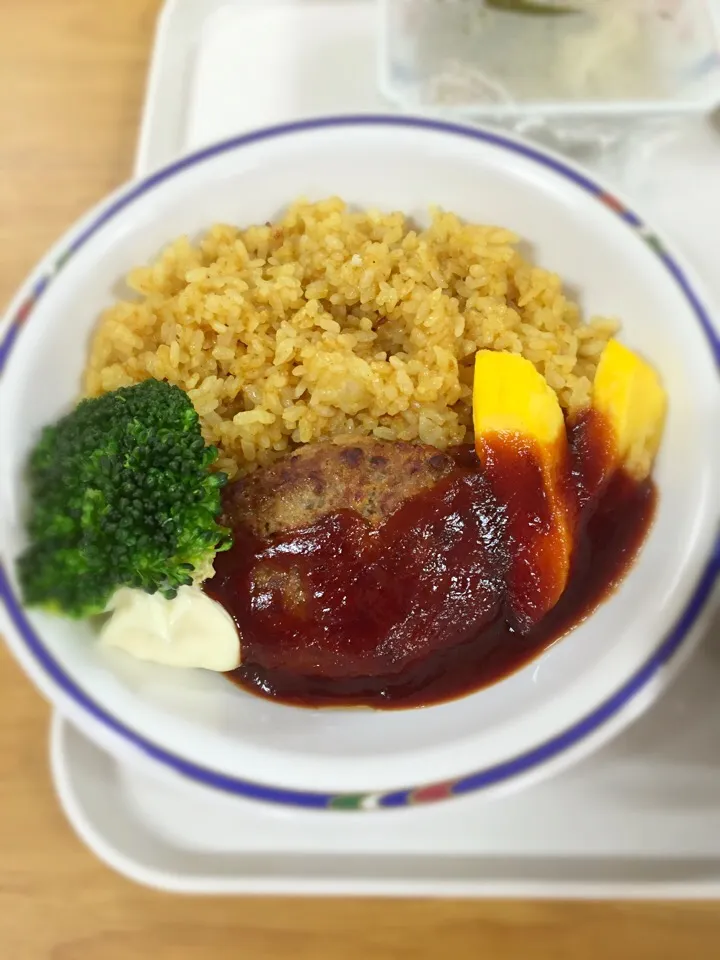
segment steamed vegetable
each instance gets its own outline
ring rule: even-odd
[[[615,465],[621,466],[638,481],[647,478],[660,445],[666,415],[667,397],[656,371],[640,357],[615,339],[611,339],[603,350],[594,379],[592,404],[607,420],[614,434]]]
[[[204,444],[197,415],[188,396],[179,388],[153,379],[81,402],[72,413],[45,429],[30,458],[28,474],[30,501],[28,528],[30,544],[18,561],[19,575],[26,603],[78,618],[103,612],[115,591],[124,586],[172,598],[179,588],[207,575],[216,551],[229,548],[230,534],[217,520],[221,510],[220,490],[227,476],[209,469],[218,456],[216,448]]]
[[[497,497],[505,506],[508,538],[515,544],[508,574],[508,597],[519,631],[526,632],[552,608],[563,593],[569,577],[573,543],[571,523],[563,490],[563,466],[567,452],[567,437],[564,417],[555,393],[529,360],[511,353],[481,350],[476,354],[473,396],[473,417],[476,450]],[[517,490],[523,488],[522,474],[531,478],[524,486],[536,488],[536,494],[530,499],[518,496]]]

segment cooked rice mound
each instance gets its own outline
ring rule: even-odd
[[[471,440],[471,400],[474,353],[481,347],[520,353],[534,363],[571,414],[587,405],[599,355],[618,324],[602,317],[581,324],[578,307],[564,296],[559,276],[528,263],[517,249],[518,238],[505,228],[465,223],[453,214],[434,210],[429,228],[420,230],[400,212],[354,211],[337,197],[316,203],[296,202],[279,222],[241,229],[215,224],[195,247],[184,237],[173,242],[152,265],[132,270],[127,282],[136,295],[105,311],[93,340],[85,378],[86,394],[95,395],[151,377],[168,380],[187,391],[201,418],[205,439],[220,447],[219,467],[233,476],[272,461],[298,445],[316,440],[360,434],[432,444],[440,448]]]

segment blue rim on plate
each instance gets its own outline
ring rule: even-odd
[[[226,775],[191,762],[160,747],[123,724],[101,707],[65,673],[34,631],[11,584],[7,572],[0,563],[0,596],[10,619],[37,664],[81,709],[152,759],[199,784],[251,799],[310,809],[361,810],[402,807],[458,796],[507,782],[557,758],[603,727],[637,696],[677,652],[699,618],[720,573],[720,538],[683,612],[646,663],[610,698],[562,733],[511,760],[451,780],[390,791],[369,793],[329,793],[286,789]],[[720,338],[679,265],[643,221],[631,210],[580,171],[530,145],[493,132],[442,121],[410,117],[362,115],[321,118],[279,125],[229,139],[191,154],[132,185],[100,213],[70,243],[46,272],[33,282],[30,292],[10,319],[9,326],[0,344],[0,377],[6,365],[21,328],[44,292],[71,257],[107,222],[141,196],[182,171],[224,153],[263,140],[321,128],[344,126],[387,126],[419,128],[475,140],[518,154],[569,180],[610,208],[651,247],[680,287],[708,341],[716,363],[720,368]]]

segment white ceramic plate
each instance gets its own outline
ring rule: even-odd
[[[708,301],[683,263],[626,206],[562,160],[505,135],[424,120],[383,117],[349,117],[295,123],[247,135],[205,149],[117,192],[73,229],[48,256],[12,303],[0,342],[0,584],[2,625],[12,649],[37,685],[75,724],[106,748],[238,795],[313,808],[395,806],[519,782],[548,770],[607,737],[658,695],[681,651],[687,651],[716,576],[720,485],[718,343],[710,325]],[[560,273],[587,312],[620,315],[626,342],[644,352],[661,372],[670,396],[670,415],[656,475],[660,496],[656,520],[640,557],[616,594],[582,625],[525,668],[489,689],[439,707],[397,712],[302,710],[264,701],[234,688],[221,676],[151,667],[96,648],[90,627],[21,610],[12,561],[22,547],[23,463],[40,426],[55,419],[77,396],[88,339],[100,311],[118,296],[127,269],[156,255],[165,242],[184,232],[194,235],[217,220],[241,223],[271,219],[299,193],[315,198],[335,193],[356,204],[400,209],[422,220],[429,204],[438,204],[470,219],[507,225],[529,240],[536,260]]]

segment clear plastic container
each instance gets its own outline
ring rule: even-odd
[[[545,131],[569,140],[600,140],[636,130],[638,121],[660,121],[680,115],[707,113],[720,102],[720,0],[381,0],[380,86],[385,96],[405,110],[437,113],[480,122],[497,122],[530,133]]]

